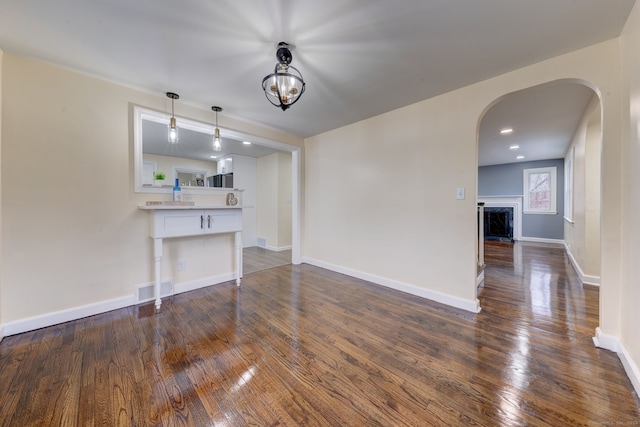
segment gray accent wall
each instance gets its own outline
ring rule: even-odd
[[[554,215],[540,214],[522,214],[522,237],[551,239],[564,240],[564,159],[535,161],[478,167],[478,197],[495,196],[508,196],[523,195],[523,169],[553,167],[557,167],[557,208],[558,214]]]

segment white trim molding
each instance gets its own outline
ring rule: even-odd
[[[536,237],[526,237],[524,236],[519,239],[521,241],[539,243],[545,243],[559,245],[565,245],[565,241],[561,239],[540,238]]]
[[[596,330],[596,335],[593,339],[595,346],[601,348],[615,352],[620,359],[627,375],[632,383],[636,393],[640,394],[640,369],[618,337],[606,334],[598,327]]]
[[[593,338],[593,341],[596,347],[602,348],[618,353],[619,345],[620,345],[618,337],[610,335],[603,333],[599,326],[596,329],[596,334]]]
[[[114,299],[72,308],[35,316],[6,323],[5,326],[5,332],[7,336],[22,333],[78,319],[91,316],[134,305],[134,297],[132,296],[123,297]]]
[[[114,299],[58,311],[22,319],[7,323],[0,327],[0,338],[5,334],[8,336],[30,331],[86,317],[104,313],[110,311],[136,305],[134,295]],[[234,272],[221,275],[207,277],[174,285],[174,291],[173,295],[193,290],[226,282],[232,281],[236,278]]]
[[[535,168],[523,169],[523,183],[524,207],[523,214],[557,214],[556,206],[557,206],[557,167],[545,167],[543,168]],[[543,175],[548,174],[549,178],[550,207],[547,209],[537,209],[531,208],[530,203],[531,188],[529,188],[530,175]]]
[[[276,252],[279,252],[292,249],[292,247],[291,245],[287,246],[283,246],[279,247],[267,245],[263,247],[265,249]]]
[[[485,278],[485,274],[484,269],[478,275],[476,279],[476,287],[478,287],[483,283]]]
[[[483,202],[485,208],[492,207],[510,207],[514,209],[514,213],[513,217],[514,221],[513,226],[513,236],[514,240],[520,240],[522,236],[522,196],[516,195],[518,196],[479,196],[477,199],[478,202]]]
[[[0,343],[4,337],[4,325],[0,323]]]
[[[481,311],[479,299],[469,300],[427,289],[410,284],[379,276],[374,275],[357,270],[306,257],[301,260],[305,263],[370,282],[376,284],[430,300],[474,313],[478,313]]]
[[[574,269],[578,275],[582,283],[596,286],[600,286],[601,282],[601,277],[597,276],[586,275],[576,260],[572,253],[568,244],[564,241],[565,250]]]
[[[210,286],[212,286],[231,281],[235,281],[235,273],[229,273],[221,275],[212,276],[190,281],[186,282],[182,282],[174,286],[174,295]]]
[[[619,349],[618,355],[629,378],[637,394],[640,394],[640,371],[639,367],[635,363],[625,347],[620,344]]]

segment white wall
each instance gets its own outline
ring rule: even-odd
[[[258,159],[258,194],[257,211],[258,237],[266,238],[266,248],[275,250],[291,249],[292,239],[292,206],[291,202],[292,196],[292,157],[290,153],[275,153]]]
[[[256,214],[257,170],[256,159],[244,156],[232,155],[232,159],[234,179],[234,188],[239,188],[244,189],[242,196],[242,204],[249,207],[243,209],[243,247],[252,247],[256,245],[256,231],[257,223]]]
[[[586,208],[585,219],[586,248],[585,265],[584,274],[599,278],[600,274],[600,269],[601,247],[600,241],[601,203],[600,184],[602,171],[600,167],[602,146],[601,127],[601,113],[599,105],[596,114],[587,124],[587,134],[585,154],[585,168],[586,174],[585,179],[586,197],[585,204]]]
[[[619,334],[623,355],[623,361],[627,361],[625,366],[628,372],[634,373],[631,377],[637,392],[640,393],[640,333],[638,327],[640,323],[640,311],[638,307],[640,300],[640,264],[638,260],[640,253],[640,224],[638,220],[640,209],[640,151],[640,58],[638,54],[640,50],[640,4],[636,3],[621,37],[622,70],[624,93],[624,107],[622,166],[623,174],[622,191],[624,195],[621,214],[622,220],[622,255],[620,261],[621,274],[620,309],[618,314],[621,326]],[[607,190],[603,189],[603,198]]]
[[[613,40],[567,54],[360,122],[307,139],[305,160],[306,186],[304,256],[308,261],[469,309],[476,307],[475,270],[477,135],[478,124],[484,112],[501,97],[516,91],[548,82],[565,79],[588,84],[601,94],[604,112],[603,129],[603,194],[602,243],[603,247],[601,327],[613,335],[620,333],[619,309],[620,257],[620,126],[621,122],[620,61],[618,40]],[[466,199],[461,201],[454,199],[457,186],[466,188]],[[390,164],[395,166],[387,173]]]
[[[565,243],[576,268],[584,283],[600,284],[600,188],[601,172],[600,168],[601,152],[601,112],[599,98],[595,95],[587,107],[566,155],[574,154],[573,168],[573,208],[572,223],[565,221],[564,226]]]
[[[292,244],[292,157],[290,153],[278,153],[278,244],[278,248],[290,248]]]
[[[277,195],[278,191],[277,187],[278,177],[278,162],[277,153],[257,159],[257,176],[259,177],[257,181],[257,201],[256,205],[257,217],[257,236],[261,238],[265,239],[266,245],[276,245],[278,237],[277,212]]]
[[[0,323],[5,324],[5,332],[15,333],[23,324],[86,307],[90,309],[116,306],[132,300],[135,285],[153,282],[152,244],[148,234],[148,214],[136,208],[147,200],[157,200],[158,195],[133,192],[133,134],[130,128],[133,104],[162,111],[170,111],[170,101],[162,94],[148,94],[45,63],[5,53],[2,59],[2,138],[1,239],[2,251],[0,278]],[[233,271],[232,239],[229,234],[203,238],[178,238],[165,242],[165,259],[163,277],[173,279],[175,284],[188,283],[202,279],[224,277]],[[296,137],[236,120],[223,115],[219,119],[220,127],[292,145],[302,146],[302,140]],[[214,120],[209,107],[197,108],[180,103],[179,114],[208,124]],[[211,203],[214,196],[194,196],[196,203]],[[178,273],[176,266],[178,259],[186,260],[187,270]]]
[[[436,299],[441,295],[446,302],[475,311],[477,306],[475,292],[471,285],[475,280],[475,199],[476,177],[475,134],[482,106],[473,114],[460,116],[457,111],[463,101],[458,93],[453,92],[310,138],[306,142],[306,196],[305,259],[309,262],[380,282],[393,282],[393,286]],[[466,187],[466,200],[455,200],[456,187]],[[459,138],[451,138],[452,127],[459,131]]]
[[[0,49],[0,148],[2,147],[2,107],[3,103],[2,90],[3,85],[2,72],[3,51]],[[4,336],[4,328],[2,310],[3,305],[2,300],[2,286],[0,286],[0,342]],[[2,240],[2,209],[0,204],[0,272],[2,271],[3,267],[2,246],[3,248]],[[1,154],[2,150],[0,149],[0,200],[2,200],[2,170],[1,166],[2,162]]]

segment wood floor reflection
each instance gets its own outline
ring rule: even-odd
[[[291,264],[292,256],[292,250],[274,251],[255,246],[253,247],[248,247],[243,249],[243,274],[249,274],[275,267]]]
[[[595,348],[591,340],[598,321],[598,288],[579,284],[562,248],[519,244],[513,245],[487,245],[485,283],[479,292],[483,310],[478,316],[308,265],[286,265],[247,275],[240,290],[232,282],[169,297],[156,315],[151,305],[132,307],[6,338],[0,344],[0,426],[61,425],[310,426],[446,426],[471,425],[494,426],[636,425],[640,418],[639,401],[615,353]]]

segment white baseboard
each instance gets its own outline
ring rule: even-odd
[[[541,238],[533,237],[529,237],[523,236],[516,240],[521,241],[528,242],[541,243],[545,243],[563,245],[565,244],[564,240],[560,239]]]
[[[564,241],[564,246],[567,254],[574,269],[578,275],[583,284],[587,284],[591,285],[600,286],[601,282],[601,277],[597,276],[586,275],[583,271],[573,255],[568,245]]]
[[[480,286],[480,284],[484,281],[485,277],[485,273],[483,269],[477,277],[476,280],[476,287]]]
[[[517,240],[522,241],[529,242],[546,243],[562,245],[564,246],[569,258],[571,263],[583,284],[587,284],[591,285],[600,286],[601,280],[599,276],[586,275],[577,262],[570,249],[566,242],[564,240],[556,239],[539,238],[531,237],[524,237],[524,236]]]
[[[619,340],[617,336],[610,335],[603,333],[599,326],[596,329],[596,334],[594,338],[593,336],[593,341],[596,347],[602,348],[618,353],[619,345]]]
[[[0,340],[5,336],[13,335],[87,317],[126,307],[135,305],[135,296],[128,296],[72,308],[18,320],[0,326]],[[235,273],[222,274],[224,275],[213,276],[192,281],[179,283],[174,285],[174,294],[186,292],[208,286],[230,281],[235,279]]]
[[[603,333],[599,327],[596,330],[596,336],[592,338],[596,347],[602,348],[616,352],[622,363],[626,373],[632,383],[636,393],[640,394],[640,370],[626,348],[616,336],[610,335]]]
[[[4,337],[4,325],[2,324],[0,324],[0,343]]]
[[[134,297],[132,296],[123,297],[54,312],[18,320],[6,323],[4,332],[7,336],[38,329],[45,327],[102,313],[130,306],[134,304]]]
[[[265,249],[278,252],[292,249],[292,247],[291,245],[287,246],[277,247],[267,245],[263,247],[265,248]]]
[[[640,394],[640,370],[637,364],[635,363],[625,347],[620,344],[619,346],[620,350],[618,353],[619,358],[620,358],[623,365],[627,374],[631,381],[636,393]]]
[[[383,286],[427,299],[478,314],[481,310],[479,300],[468,300],[409,284],[387,278],[374,275],[360,271],[337,265],[314,259],[304,257],[302,261],[309,264],[377,284]]]
[[[226,274],[207,277],[191,281],[178,283],[179,284],[174,285],[174,295],[177,294],[194,290],[209,286],[215,285],[226,282],[235,280],[235,273],[230,273]]]

